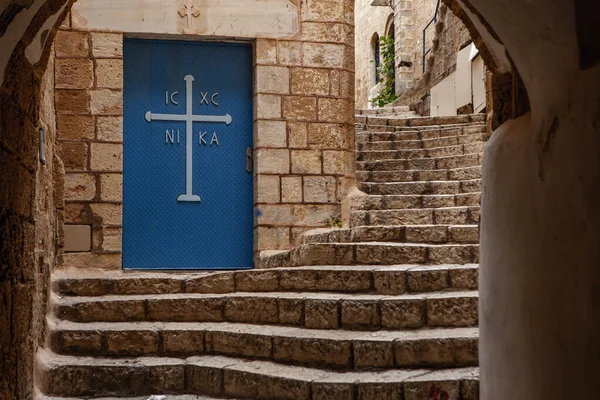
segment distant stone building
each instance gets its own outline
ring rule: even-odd
[[[452,115],[483,111],[485,107],[485,69],[482,58],[474,47],[468,31],[461,21],[439,0],[357,0],[355,21],[356,29],[356,102],[357,108],[373,107],[370,100],[378,94],[381,88],[377,75],[377,68],[382,62],[379,56],[378,39],[383,36],[393,36],[395,45],[395,93],[400,97],[393,105],[407,105],[422,115]]]

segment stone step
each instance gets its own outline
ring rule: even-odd
[[[441,125],[414,127],[376,125],[356,124],[356,142],[383,141],[420,140],[428,139],[441,138],[451,136],[461,136],[471,134],[480,133],[487,140],[488,137],[486,125],[481,123],[468,123],[470,124]]]
[[[264,292],[315,291],[384,294],[400,294],[415,290],[419,291],[426,286],[421,280],[421,266],[408,265],[404,266],[375,266],[371,265],[353,266],[318,266],[225,272],[184,274],[126,271],[111,271],[102,273],[84,269],[73,272],[68,271],[53,273],[52,282],[54,292],[61,296],[90,296],[196,293],[214,294],[236,292]],[[477,288],[477,265],[462,266],[450,265],[436,266],[436,274],[440,275],[443,267],[447,273],[438,279],[447,281],[447,286],[434,290],[452,289],[471,290]],[[357,235],[364,228],[356,228]],[[430,279],[427,275],[423,279]]]
[[[350,218],[350,227],[369,226],[382,226],[421,225],[478,225],[480,217],[480,206],[472,206],[470,207],[453,207],[445,208],[382,210],[352,211]]]
[[[340,328],[358,330],[399,329],[410,329],[424,327],[468,327],[477,325],[477,291],[449,291],[443,292],[408,294],[392,296],[362,294],[294,292],[278,293],[268,292],[217,294],[186,294],[110,296],[58,298],[55,294],[51,296],[53,314],[57,319],[75,322],[134,322],[138,321],[167,322],[238,322],[259,324],[292,325],[313,329],[336,329]]]
[[[485,123],[486,119],[486,114],[471,114],[469,115],[446,116],[430,117],[407,117],[375,116],[367,116],[366,125],[390,126],[407,127],[440,126],[475,123]]]
[[[357,152],[357,161],[397,160],[405,160],[446,157],[463,155],[483,152],[485,146],[485,142],[475,142],[477,143],[463,144],[452,146],[441,147],[421,149],[403,150],[361,151]]]
[[[101,398],[93,397],[93,399],[102,400],[170,400],[226,400],[226,398],[219,398],[210,396],[200,395],[192,395],[190,394],[186,395],[156,394],[137,397],[109,397],[111,398],[103,397]],[[50,396],[46,396],[38,393],[34,397],[35,400],[81,400],[81,398],[64,397]]]
[[[430,244],[408,243],[378,242],[364,242],[362,243],[309,243],[298,246],[290,251],[276,255],[274,260],[270,255],[261,256],[259,265],[263,268],[271,268],[322,265],[364,265],[431,264],[467,264],[479,262],[479,246],[472,244]]]
[[[177,394],[196,394],[251,399],[309,400],[375,400],[388,399],[421,400],[430,398],[430,392],[445,393],[449,399],[479,400],[479,369],[474,367],[436,370],[418,369],[400,369],[377,371],[342,372],[286,365],[260,360],[250,361],[220,356],[198,356],[185,359],[158,357],[144,357],[121,359],[63,356],[55,354],[48,350],[39,350],[36,359],[36,377],[38,389],[48,395],[79,397],[124,396],[147,396],[158,393]]]
[[[399,112],[411,112],[409,106],[396,106],[392,107],[373,108],[367,109],[356,109],[355,112],[356,115],[368,115],[389,114],[393,114]]]
[[[336,229],[325,232],[313,233],[307,232],[303,237],[303,243],[338,243],[361,242],[389,242],[412,243],[470,243],[477,244],[479,241],[479,225],[414,225],[392,226],[378,225],[380,226],[361,226],[352,228]]]
[[[357,171],[356,177],[359,182],[400,182],[423,181],[446,181],[444,180],[454,181],[480,179],[482,174],[481,170],[481,166],[469,167],[444,170],[413,170],[391,171]]]
[[[430,139],[400,140],[387,140],[377,141],[357,142],[357,149],[360,151],[384,151],[408,149],[424,149],[475,143],[478,142],[482,142],[484,138],[482,133],[475,133],[461,136],[452,136]]]
[[[483,153],[468,154],[445,157],[429,158],[401,159],[370,161],[357,161],[357,170],[376,171],[420,170],[434,170],[451,169],[480,166],[482,163]]]
[[[472,193],[441,195],[369,195],[355,196],[351,198],[351,210],[376,210],[399,209],[439,208],[444,207],[480,206],[481,201],[481,192],[474,192]]]
[[[456,180],[434,181],[388,182],[359,182],[357,185],[358,189],[370,195],[434,195],[455,194],[481,192],[481,179],[473,179],[469,180]]]
[[[441,328],[399,331],[360,332],[341,330],[320,330],[291,327],[257,325],[234,323],[172,323],[152,322],[130,323],[76,323],[64,321],[55,322],[49,321],[50,346],[56,354],[79,356],[116,357],[160,356],[183,358],[205,354],[260,359],[286,364],[346,370],[376,368],[458,367],[477,366],[478,356],[477,350],[478,328]]]

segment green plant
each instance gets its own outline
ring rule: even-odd
[[[383,83],[378,95],[370,100],[371,104],[375,107],[381,107],[394,101],[399,97],[395,93],[395,69],[394,65],[395,61],[395,57],[394,38],[391,36],[382,36],[379,40],[381,59],[380,65],[377,70],[378,70],[380,78],[378,83]],[[372,59],[371,63],[375,63]]]
[[[331,217],[327,220],[326,221],[327,226],[333,228],[335,227],[342,228],[342,222],[341,217],[337,216],[333,217]]]

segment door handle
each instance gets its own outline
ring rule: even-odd
[[[253,168],[253,153],[252,148],[248,147],[246,149],[246,168],[247,172],[252,172]]]

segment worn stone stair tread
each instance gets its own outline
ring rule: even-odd
[[[403,149],[381,150],[361,150],[357,152],[357,161],[369,161],[392,160],[408,160],[428,158],[434,158],[465,155],[483,151],[486,142],[479,141],[472,143],[438,147],[417,149]]]
[[[441,181],[447,181],[481,179],[482,170],[480,166],[473,166],[471,167],[434,170],[424,171],[420,170],[384,171],[357,171],[357,180],[362,183],[387,183],[410,182],[421,182],[434,180]]]
[[[247,298],[269,298],[319,300],[352,301],[358,301],[362,300],[366,301],[395,300],[411,300],[437,298],[464,297],[477,297],[477,290],[470,290],[468,291],[456,291],[425,293],[407,293],[395,295],[360,293],[349,293],[327,292],[322,291],[316,292],[239,292],[216,294],[194,293],[150,294],[146,295],[110,295],[87,297],[83,296],[69,297],[60,297],[55,295],[51,295],[55,304],[64,306],[81,304],[86,303],[95,303],[129,301],[143,301],[175,299],[192,300],[196,299]],[[395,268],[405,268],[401,264]]]
[[[156,393],[155,394],[133,397],[85,397],[85,399],[104,400],[236,400],[229,398],[220,398],[202,395],[176,395]],[[51,396],[38,395],[34,397],[37,400],[84,400],[84,398]]]
[[[405,159],[394,159],[370,161],[357,161],[357,170],[385,171],[396,170],[411,170],[415,169],[426,170],[441,170],[465,167],[480,166],[482,163],[483,153],[471,153],[468,154],[440,157]]]
[[[49,320],[48,325],[50,332],[65,331],[79,332],[86,331],[98,332],[105,331],[117,332],[136,331],[181,331],[239,333],[264,336],[288,338],[311,339],[320,339],[336,341],[415,341],[425,339],[435,340],[449,338],[477,337],[479,331],[478,327],[459,327],[437,328],[426,327],[415,330],[394,330],[358,331],[341,329],[310,329],[292,326],[265,325],[248,323],[224,322],[173,322],[151,321],[111,322],[89,322],[85,323],[63,320]]]
[[[356,143],[358,151],[380,151],[385,150],[389,151],[398,150],[414,150],[423,149],[442,148],[446,146],[453,146],[477,143],[481,142],[485,143],[483,133],[469,133],[464,134],[448,136],[437,138],[414,139],[410,138],[406,139],[402,136],[395,137],[390,134],[386,135],[381,135],[371,136],[370,140]]]
[[[432,383],[444,390],[459,391],[459,396],[463,388],[477,383],[479,372],[478,367],[456,368],[443,370],[421,369],[405,369],[343,372],[305,367],[285,365],[268,361],[250,361],[221,356],[197,356],[181,359],[162,357],[142,357],[119,359],[58,355],[46,349],[40,349],[36,358],[36,369],[44,374],[44,378],[38,378],[38,387],[48,395],[97,397],[114,395],[125,396],[148,395],[159,392],[176,394],[189,393],[204,393],[215,396],[254,398],[309,399],[323,398],[340,399],[357,391],[359,398],[376,399],[377,395],[394,391],[393,398],[399,397],[402,391],[411,395],[407,400],[427,399]],[[127,385],[133,379],[143,384]],[[336,393],[337,397],[328,397],[327,393]],[[85,378],[94,377],[88,382]]]
[[[480,205],[481,192],[470,192],[472,193],[454,194],[422,195],[417,195],[413,194],[409,195],[404,194],[392,195],[369,195],[365,194],[351,199],[351,207],[353,211],[386,210],[401,209],[438,208],[442,207],[469,206]]]
[[[469,179],[467,180],[431,180],[419,181],[397,182],[360,182],[358,185],[360,189],[369,194],[380,194],[384,195],[405,194],[457,194],[470,193],[481,190],[481,179]]]

